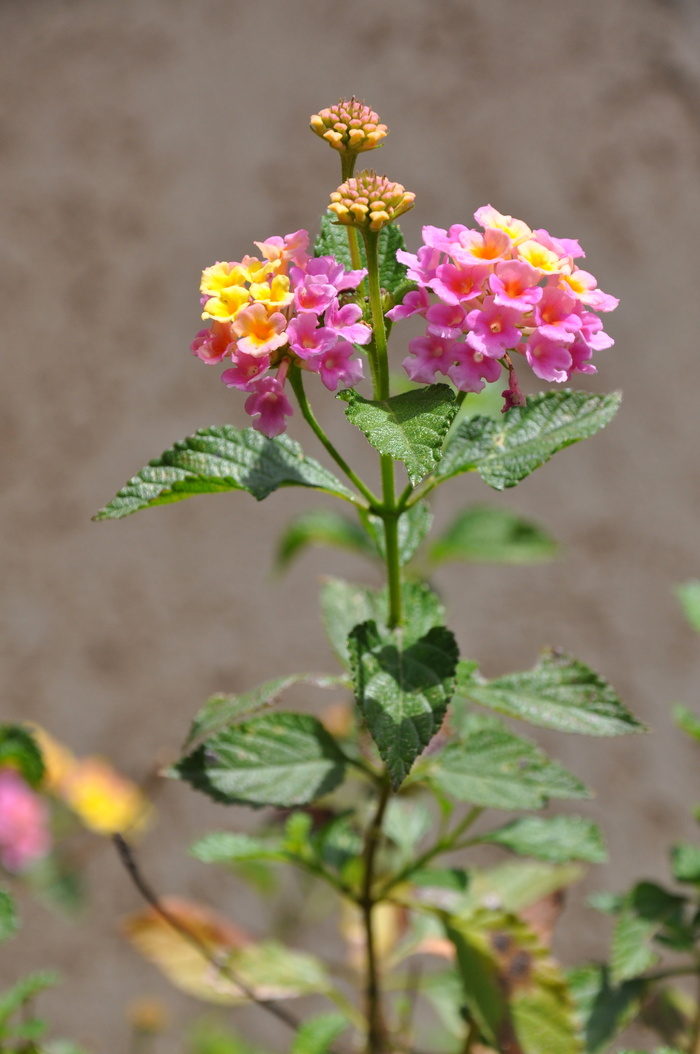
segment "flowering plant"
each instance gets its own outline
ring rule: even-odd
[[[330,579],[321,593],[325,628],[340,664],[341,674],[293,674],[266,682],[241,695],[216,695],[198,712],[169,774],[219,802],[267,810],[256,834],[226,829],[200,839],[191,850],[199,860],[240,869],[290,867],[335,898],[346,951],[341,964],[252,935],[197,904],[156,895],[142,874],[127,839],[116,839],[123,861],[150,906],[127,923],[130,939],[180,986],[203,999],[226,1004],[256,1002],[294,1031],[293,1054],[322,1054],[362,1044],[368,1054],[417,1050],[574,1054],[584,1050],[585,1020],[549,947],[556,896],[579,875],[579,862],[604,858],[601,834],[592,822],[569,814],[489,820],[489,810],[537,812],[552,799],[583,799],[589,793],[581,781],[500,718],[578,734],[612,736],[641,729],[609,684],[582,662],[557,650],[545,650],[532,670],[487,679],[460,651],[438,594],[408,566],[424,541],[430,563],[451,559],[532,560],[551,556],[552,540],[502,507],[467,509],[431,546],[428,496],[438,487],[470,472],[498,492],[518,484],[560,450],[599,431],[615,414],[620,397],[563,389],[522,396],[515,371],[521,363],[539,379],[558,384],[596,371],[590,357],[611,345],[598,315],[617,305],[579,265],[581,246],[484,206],[474,214],[483,231],[458,224],[446,230],[425,226],[418,251],[408,252],[395,220],[414,205],[414,194],[370,169],[355,174],[357,156],[382,145],[388,130],[368,107],[352,98],[311,117],[311,128],[340,155],[341,175],[313,246],[305,229],[256,243],[260,255],[215,263],[202,273],[201,304],[206,327],[195,336],[191,351],[206,365],[224,365],[223,383],[244,393],[253,428],[210,427],[177,443],[132,478],[96,518],[111,519],[199,494],[244,491],[261,500],[284,486],[306,487],[342,501],[354,519],[325,510],[306,514],[286,531],[279,553],[283,563],[305,544],[331,541],[382,562],[386,581],[381,590]],[[316,373],[378,455],[380,489],[363,479],[316,419],[305,384]],[[296,683],[351,695],[316,716],[276,708],[278,699]],[[400,391],[393,384],[387,343],[394,327],[413,314],[425,319],[426,333],[411,340]],[[297,408],[343,479],[284,433]],[[506,371],[502,414],[471,414],[467,398]],[[531,860],[479,870],[467,854],[476,845],[494,846]],[[315,1016],[294,1014],[286,1002],[309,995],[323,996],[334,1008]],[[433,1017],[413,1016],[416,999],[432,1007]]]

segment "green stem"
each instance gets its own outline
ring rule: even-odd
[[[380,504],[379,500],[350,467],[334,446],[315,417],[306,396],[301,370],[297,366],[292,366],[289,373],[289,380],[298,402],[303,416],[324,447],[336,463],[365,498],[372,509],[378,508]]]
[[[363,264],[360,252],[359,241],[356,228],[347,225],[346,230],[352,265],[353,269],[358,270],[363,269]],[[352,177],[357,159],[357,154],[353,153],[347,154],[341,154],[341,183]],[[361,282],[358,288],[359,295],[364,297],[364,282]]]
[[[456,844],[458,839],[479,817],[484,812],[483,808],[475,806],[468,812],[452,831],[439,840],[430,848],[392,877],[382,888],[376,899],[381,900],[387,897],[390,892],[413,873],[423,867],[438,855],[463,847]]]
[[[364,867],[363,885],[359,903],[362,914],[365,934],[367,969],[365,988],[365,1009],[367,1024],[367,1039],[366,1054],[382,1054],[386,1045],[386,1028],[384,1023],[381,993],[381,982],[373,921],[373,912],[377,902],[373,894],[376,855],[379,844],[384,816],[391,792],[391,785],[389,779],[385,777],[373,819],[367,831],[363,853]]]
[[[378,368],[378,376],[374,394],[375,400],[384,400],[389,398],[390,390],[387,346],[387,336],[382,304],[379,270],[378,247],[379,233],[362,228],[362,232],[367,260],[369,291],[369,296]]]

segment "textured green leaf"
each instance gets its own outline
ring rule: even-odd
[[[625,908],[615,921],[611,945],[611,978],[614,984],[618,985],[622,982],[633,979],[655,964],[659,957],[648,944],[658,928],[655,922],[640,917]]]
[[[180,441],[151,462],[127,483],[107,505],[97,513],[94,520],[118,519],[144,508],[179,501],[194,495],[235,490],[247,491],[260,501],[281,486],[304,486],[347,497],[352,493],[328,470],[314,459],[305,456],[299,444],[285,435],[269,440],[253,428],[241,430],[229,425],[202,429]]]
[[[405,280],[407,268],[396,260],[396,250],[405,249],[405,242],[398,224],[392,224],[380,231],[378,242],[379,276],[381,287],[394,294]],[[334,221],[332,213],[327,213],[322,217],[320,232],[314,247],[314,256],[333,255],[348,271],[353,269],[346,227]],[[366,256],[362,239],[358,238],[363,267],[366,267]]]
[[[190,848],[190,854],[203,863],[232,864],[253,860],[286,861],[288,857],[279,841],[274,843],[260,840],[242,833],[234,832],[215,832],[207,835],[197,840]]]
[[[373,447],[383,454],[405,463],[410,481],[414,485],[433,470],[439,461],[443,442],[457,411],[454,393],[448,385],[437,384],[402,393],[380,401],[367,400],[352,389],[348,389],[339,396],[349,403],[345,412],[349,420],[361,430]]]
[[[208,699],[193,720],[182,750],[188,752],[198,741],[207,736],[273,705],[282,693],[296,684],[307,684],[315,687],[333,689],[345,686],[346,682],[344,678],[331,676],[307,674],[295,674],[273,679],[260,685],[246,693],[238,694],[216,694]]]
[[[528,397],[525,406],[511,408],[499,422],[487,417],[475,417],[462,423],[448,442],[435,475],[442,481],[467,471],[478,471],[487,484],[498,490],[514,486],[547,461],[558,451],[597,432],[611,420],[620,405],[620,393],[601,395],[565,390],[560,392],[550,392]]]
[[[586,1054],[605,1054],[616,1037],[636,1016],[639,1010],[645,987],[640,981],[628,981],[616,987],[611,984],[607,966],[600,964],[588,964],[570,971],[567,976],[570,989],[583,1023]]]
[[[527,817],[515,820],[498,829],[479,836],[479,841],[501,845],[520,855],[530,856],[555,863],[564,863],[574,859],[594,863],[606,862],[607,854],[600,829],[591,821],[579,816],[562,815],[553,817]]]
[[[14,902],[8,893],[0,888],[0,944],[14,935],[18,928],[19,922]]]
[[[344,1015],[337,1013],[326,1013],[306,1020],[299,1029],[292,1044],[290,1054],[328,1054],[332,1043],[348,1026],[348,1022]]]
[[[430,551],[430,559],[437,564],[452,560],[517,564],[538,562],[552,559],[557,553],[557,546],[554,540],[540,528],[507,509],[487,506],[473,506],[458,515],[443,534],[435,542]]]
[[[673,876],[677,881],[697,884],[700,883],[700,846],[685,843],[673,847],[671,853],[671,864]]]
[[[0,725],[0,766],[11,766],[17,769],[27,783],[32,787],[37,788],[44,777],[44,765],[41,753],[29,730],[19,725],[13,724]]]
[[[348,637],[354,626],[373,619],[379,626],[387,623],[389,606],[387,589],[377,590],[329,577],[324,583],[321,593],[321,604],[324,627],[328,638],[340,662],[348,668],[350,662],[347,644]],[[405,642],[414,641],[425,635],[432,627],[443,625],[445,620],[445,609],[438,597],[426,584],[415,582],[405,582],[403,591],[404,607],[406,614],[406,623],[403,629]]]
[[[376,557],[376,549],[367,533],[361,526],[330,510],[317,509],[301,515],[293,520],[287,527],[279,540],[275,563],[278,571],[286,570],[295,558],[308,546],[327,546],[348,550],[364,556]]]
[[[691,710],[681,705],[676,705],[673,710],[673,716],[676,723],[683,732],[696,741],[700,743],[700,718]]]
[[[402,630],[381,634],[373,620],[355,627],[350,634],[348,643],[357,703],[388,770],[394,789],[398,788],[406,777],[416,759],[439,729],[452,694],[458,651],[453,634],[444,627],[433,627],[425,636],[406,644]]]
[[[217,801],[262,806],[266,805],[289,806],[307,804],[335,789],[343,780],[345,773],[345,759],[333,739],[317,719],[309,715],[280,712],[265,715],[245,723],[228,728],[207,738],[202,745],[182,759],[173,767],[171,774],[188,782]]]
[[[520,673],[509,674],[491,681],[483,680],[470,663],[458,667],[457,692],[488,708],[542,727],[591,735],[609,736],[645,730],[643,726],[628,712],[609,683],[585,665],[567,654],[545,649],[533,670]]]
[[[494,912],[481,909],[470,918],[445,925],[447,937],[454,943],[468,1011],[487,1038],[498,1050],[511,1049],[528,1054],[583,1054],[573,1004],[560,969],[526,924],[520,919],[501,911]]]
[[[691,626],[698,632],[700,632],[700,580],[691,580],[676,588],[676,594],[680,602],[686,617]]]
[[[0,994],[0,1025],[5,1025],[9,1018],[42,991],[57,984],[59,980],[58,975],[51,971],[38,971],[23,978],[6,991]]]
[[[449,744],[439,755],[429,760],[428,777],[445,795],[480,806],[511,810],[528,810],[542,808],[550,798],[584,798],[591,795],[584,785],[569,772],[551,760],[530,741],[514,735],[497,719],[473,715],[467,725],[467,733],[460,742]]]
[[[418,548],[429,532],[432,524],[432,513],[427,502],[421,501],[409,507],[398,519],[398,541],[400,562],[403,566],[411,560]],[[378,516],[366,515],[366,519],[373,538],[376,549],[383,561],[386,555],[385,538],[383,522]]]

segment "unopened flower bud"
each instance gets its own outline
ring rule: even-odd
[[[414,206],[415,194],[407,191],[402,185],[391,181],[385,176],[379,176],[373,171],[367,170],[354,177],[349,179],[330,195],[331,202],[329,209],[334,212],[340,224],[378,231],[396,220],[399,216]]]
[[[379,116],[365,104],[352,97],[350,100],[341,100],[334,106],[321,110],[319,114],[313,115],[310,120],[310,127],[319,137],[323,138],[335,149],[342,153],[355,154],[381,146],[381,141],[387,134],[387,126],[379,123]]]

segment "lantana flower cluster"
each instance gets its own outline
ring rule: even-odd
[[[48,807],[41,798],[28,784],[13,766],[3,766],[0,770],[0,866],[11,872],[23,872],[48,854],[51,843]]]
[[[221,374],[224,384],[248,393],[244,410],[253,417],[253,426],[270,438],[282,433],[293,410],[283,388],[291,363],[318,375],[329,390],[351,387],[363,377],[363,366],[352,345],[366,345],[371,338],[371,328],[361,320],[362,308],[355,302],[340,302],[360,284],[367,272],[363,270],[348,271],[331,255],[312,258],[308,252],[309,232],[300,230],[283,237],[275,236],[256,244],[261,257],[245,256],[241,262],[218,262],[203,271],[201,285],[203,319],[211,321],[211,326],[198,332],[190,348],[205,364],[218,364],[229,358],[233,365]]]
[[[448,376],[460,391],[480,392],[486,383],[498,380],[503,364],[508,368],[510,383],[504,394],[507,408],[522,401],[509,352],[523,356],[537,377],[547,381],[565,382],[575,373],[597,373],[590,356],[613,345],[596,312],[609,312],[617,306],[619,300],[599,290],[596,278],[575,262],[585,255],[577,240],[555,238],[543,229],[531,230],[523,221],[502,214],[490,205],[478,209],[474,216],[484,232],[458,224],[446,230],[430,226],[423,227],[423,244],[415,255],[401,250],[396,255],[408,268],[407,277],[419,285],[387,314],[392,321],[415,315],[424,316],[427,326],[425,334],[409,342],[410,355],[402,363],[412,381],[433,384],[438,373]]]

